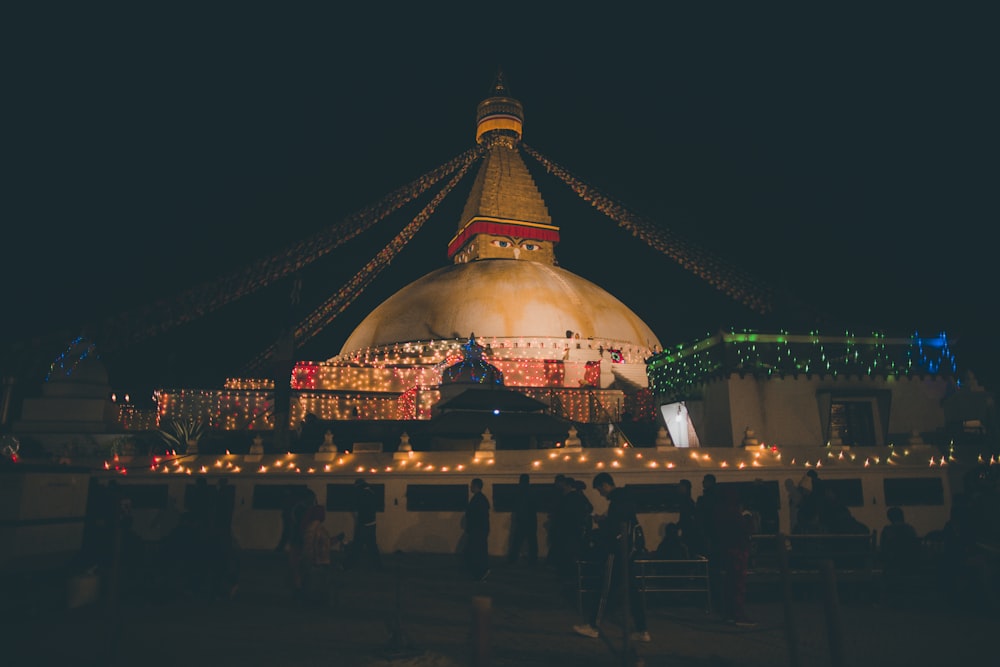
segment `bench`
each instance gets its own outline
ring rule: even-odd
[[[638,589],[643,599],[644,607],[649,594],[696,594],[704,597],[706,613],[711,613],[711,594],[709,570],[709,561],[703,558],[680,560],[659,559],[646,557],[632,560],[631,575],[637,579]],[[583,611],[583,595],[600,593],[604,568],[604,562],[584,561],[577,561],[577,600],[578,610]]]

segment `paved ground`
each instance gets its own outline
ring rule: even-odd
[[[621,665],[621,627],[614,616],[605,623],[606,639],[587,639],[573,634],[570,626],[581,621],[573,596],[552,573],[523,566],[496,566],[485,583],[468,582],[461,574],[456,557],[409,554],[388,555],[386,572],[348,570],[337,573],[338,601],[327,609],[305,609],[291,600],[284,583],[281,556],[273,553],[245,553],[239,591],[232,600],[204,601],[157,586],[156,572],[145,572],[138,582],[124,583],[116,615],[113,606],[101,603],[68,610],[58,605],[60,591],[38,592],[33,603],[2,623],[5,665],[143,665],[148,667],[217,665],[309,667],[323,665],[412,667],[490,664],[494,667],[569,665],[580,667]],[[901,605],[880,605],[845,591],[839,605],[844,665],[914,666],[948,664],[996,664],[998,660],[997,617],[941,609],[933,597],[916,597]],[[763,590],[753,590],[749,610],[760,623],[755,629],[738,629],[707,613],[697,600],[652,600],[648,611],[653,642],[637,646],[638,656],[648,666],[718,667],[740,665],[773,667],[791,664],[782,600]],[[827,615],[818,593],[792,602],[801,667],[837,666],[827,640]],[[477,663],[473,658],[472,600],[476,595],[490,598],[489,663]]]

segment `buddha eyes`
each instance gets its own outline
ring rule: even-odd
[[[511,248],[515,246],[515,244],[509,240],[495,239],[491,241],[493,245],[500,248]],[[540,249],[540,245],[536,243],[524,242],[519,245],[520,248],[527,251],[535,251]]]

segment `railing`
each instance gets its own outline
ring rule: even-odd
[[[712,613],[712,601],[708,560],[704,558],[686,560],[640,559],[633,561],[633,575],[639,579],[640,591],[645,599],[647,593],[676,593],[680,594],[693,593],[703,594],[705,598],[705,612]]]
[[[709,561],[703,558],[697,559],[675,560],[648,558],[631,560],[630,573],[637,580],[644,607],[648,594],[691,594],[704,595],[706,614],[711,612],[711,592],[709,568]],[[583,611],[583,599],[585,594],[595,594],[600,593],[605,564],[601,562],[591,561],[577,561],[577,575],[576,588],[578,610]]]

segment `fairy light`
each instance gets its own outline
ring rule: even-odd
[[[846,332],[842,335],[820,335],[816,332],[792,335],[785,332],[775,334],[733,330],[728,333],[720,333],[688,345],[679,345],[673,350],[660,352],[649,361],[648,372],[653,393],[668,400],[681,400],[698,385],[720,374],[736,373],[767,377],[778,377],[817,374],[835,377],[840,374],[891,378],[926,374],[935,375],[957,375],[958,368],[945,333],[928,338],[915,333],[908,337],[887,338],[884,333],[875,332],[864,338]]]

